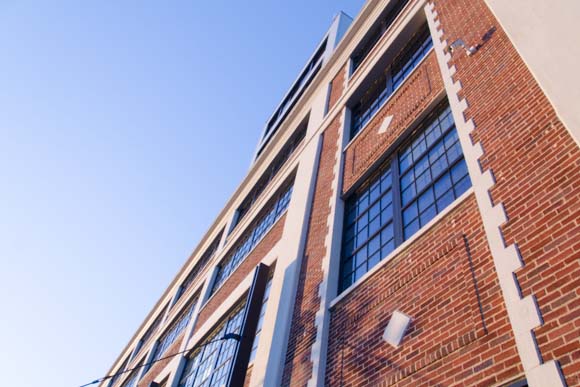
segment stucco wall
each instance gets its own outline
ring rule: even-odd
[[[580,18],[580,0],[557,0],[553,1],[539,0],[485,0],[492,10],[509,37],[554,106],[556,111],[573,136],[577,144],[580,144],[580,76],[578,72],[580,65],[580,46],[578,42],[578,34],[577,23]]]

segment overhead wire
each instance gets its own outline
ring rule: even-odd
[[[226,333],[223,337],[210,341],[202,343],[195,345],[191,348],[159,358],[159,359],[151,361],[150,362],[138,365],[130,369],[123,370],[110,375],[104,376],[100,378],[96,379],[91,382],[84,384],[78,387],[85,387],[93,385],[116,377],[136,370],[141,368],[147,366],[151,365],[157,362],[177,356],[211,344],[226,340],[232,339],[239,342],[241,340],[241,336],[235,333]]]

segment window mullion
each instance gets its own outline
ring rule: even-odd
[[[395,246],[398,246],[403,243],[403,229],[402,212],[401,195],[400,178],[398,158],[398,152],[394,152],[394,153],[391,159],[391,163],[392,185],[391,189],[393,196],[392,200],[393,210],[394,238]]]

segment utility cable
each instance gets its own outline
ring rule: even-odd
[[[222,337],[218,339],[195,345],[191,348],[151,361],[147,363],[141,364],[133,368],[118,372],[114,374],[105,376],[97,379],[89,383],[81,385],[80,387],[85,387],[102,382],[109,379],[116,377],[123,374],[128,373],[143,367],[148,366],[160,361],[174,357],[193,350],[198,348],[222,341],[231,339],[235,340],[239,342],[241,340],[241,336],[235,333],[227,333]]]

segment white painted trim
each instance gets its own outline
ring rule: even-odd
[[[578,147],[580,147],[580,112],[577,105],[580,100],[580,84],[578,74],[578,66],[580,62],[580,50],[576,42],[577,30],[576,21],[580,13],[580,3],[576,0],[565,0],[554,4],[544,0],[485,0],[490,10],[499,22],[520,57],[530,72]]]
[[[460,196],[415,233],[408,239],[383,258],[372,268],[360,278],[352,284],[335,298],[329,305],[329,309],[333,308],[352,292],[368,280],[372,276],[390,262],[393,258],[397,256],[425,234],[434,226],[452,211],[461,204],[474,192],[472,187],[470,188]]]
[[[167,378],[168,380],[167,386],[173,386],[176,373],[180,359],[177,356],[170,361],[167,365],[152,381],[159,383]],[[174,385],[177,386],[177,384]]]
[[[309,218],[315,187],[320,155],[322,147],[322,138],[318,134],[316,141],[310,142],[302,155],[297,174],[296,183],[284,227],[283,237],[279,243],[279,254],[270,290],[270,294],[263,322],[262,329],[250,381],[250,386],[280,386],[285,364],[287,346],[291,325],[298,282],[308,227]]]
[[[443,33],[433,2],[424,7],[444,84],[473,187],[488,243],[493,260],[518,351],[529,385],[533,387],[561,387],[565,385],[562,378],[561,370],[556,362],[543,363],[533,330],[542,325],[541,313],[533,294],[521,299],[519,285],[514,272],[524,266],[517,245],[505,246],[501,226],[509,220],[502,203],[493,204],[490,192],[495,183],[492,170],[482,171],[479,160],[485,154],[481,143],[472,144],[470,133],[476,128],[473,119],[465,121],[464,112],[468,105],[466,99],[460,100],[458,94],[462,87],[460,81],[454,82],[453,76],[457,69],[448,66],[452,55],[444,50],[448,43],[442,40]]]

